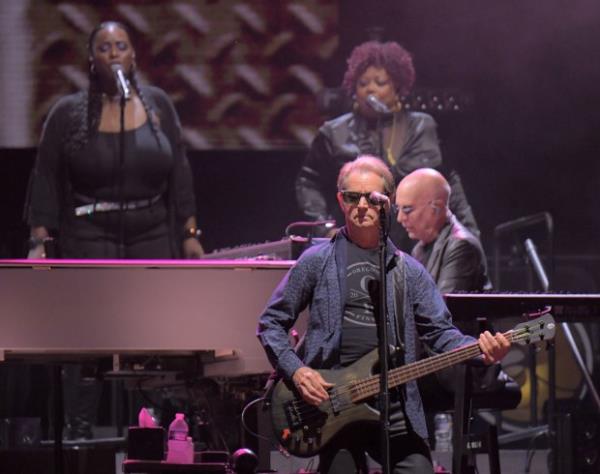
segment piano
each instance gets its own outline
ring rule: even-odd
[[[60,365],[63,361],[112,356],[114,374],[118,373],[120,358],[138,355],[199,357],[201,375],[223,377],[269,373],[272,369],[255,335],[258,318],[273,290],[294,262],[290,261],[265,261],[256,259],[228,260],[184,260],[0,260],[0,361],[38,359],[56,364],[54,370],[54,473],[63,474],[62,425],[63,413]]]
[[[258,318],[273,290],[294,262],[248,260],[199,260],[191,261],[151,260],[147,261],[97,260],[0,260],[0,300],[2,304],[0,315],[0,360],[37,356],[44,359],[62,356],[117,356],[125,354],[202,354],[204,376],[232,376],[270,372],[271,368],[255,335]]]
[[[331,239],[323,238],[308,238],[297,236],[290,236],[277,241],[254,244],[245,244],[230,248],[218,249],[210,253],[204,255],[203,259],[244,259],[271,260],[296,260],[301,254],[305,250],[309,247],[321,243],[327,242]]]
[[[587,322],[596,318],[600,317],[600,294],[541,293],[449,293],[444,295],[446,303],[455,320],[470,320],[480,317],[486,317],[492,319],[518,316],[542,311],[550,307],[553,315],[559,322]]]
[[[600,294],[542,293],[454,293],[444,295],[447,304],[454,318],[458,320],[473,319],[480,317],[485,317],[491,319],[524,315],[532,315],[536,313],[550,311],[559,323],[567,341],[569,347],[580,369],[597,409],[600,411],[600,398],[585,362],[576,344],[568,323],[577,322],[591,322],[600,316]],[[556,382],[556,369],[554,349],[552,343],[549,347],[548,365],[549,377],[548,383],[549,389],[548,411],[555,414]],[[531,373],[531,378],[535,380],[535,369]],[[532,395],[532,403],[535,403],[535,396]]]

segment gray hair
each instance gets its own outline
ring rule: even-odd
[[[338,192],[344,190],[347,177],[354,172],[370,172],[378,175],[384,180],[384,192],[388,195],[392,195],[395,187],[394,179],[387,165],[380,159],[371,155],[361,155],[354,160],[344,164],[339,173],[337,183]]]

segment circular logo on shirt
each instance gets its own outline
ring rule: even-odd
[[[377,266],[369,262],[359,262],[348,266],[347,279],[348,297],[344,314],[344,319],[353,324],[364,326],[376,326],[373,301],[378,296],[378,273]]]

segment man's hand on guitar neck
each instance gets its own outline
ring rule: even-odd
[[[481,333],[478,342],[483,355],[483,362],[489,365],[499,361],[506,355],[510,348],[511,344],[507,338],[503,334],[499,333],[493,335],[488,331]]]
[[[305,366],[298,369],[294,372],[292,379],[296,387],[300,393],[304,401],[309,404],[317,406],[330,397],[326,389],[333,387],[333,384],[326,382],[323,378],[320,373],[315,370]]]

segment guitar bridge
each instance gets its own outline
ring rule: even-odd
[[[307,432],[307,427],[310,431],[315,427],[324,425],[328,415],[316,407],[308,404],[302,400],[292,400],[283,404],[283,408],[288,424],[289,428],[293,431],[300,429]]]

